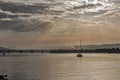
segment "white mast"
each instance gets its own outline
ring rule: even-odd
[[[80,49],[82,49],[81,44],[81,39],[80,42]]]

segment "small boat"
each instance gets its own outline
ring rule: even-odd
[[[77,57],[83,57],[83,55],[79,53],[78,52]]]

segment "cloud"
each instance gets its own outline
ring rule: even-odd
[[[73,21],[69,18],[68,17],[65,21],[64,19],[65,22],[61,22],[61,24],[58,23],[55,18],[63,19],[68,14],[70,14],[71,13],[66,13],[67,11],[65,5],[68,6],[68,4],[63,4],[57,3],[53,5],[54,4],[48,4],[50,5],[43,3],[45,4],[41,3],[37,4],[35,3],[31,5],[32,4],[28,4],[13,2],[1,2],[0,5],[0,29],[5,30],[9,30],[17,32],[32,32],[30,31],[45,32],[46,30],[46,33],[49,28],[51,33],[55,33],[66,32],[66,31],[70,32],[72,31],[70,30],[75,28],[71,26],[73,26],[92,27],[96,27],[97,25],[101,26],[99,25],[105,24],[103,23],[99,24],[97,23],[98,21],[95,22],[90,20],[82,21],[86,19],[84,19],[79,21],[80,23],[79,25],[76,21],[79,19],[77,19],[74,21],[77,24],[71,24],[70,20]],[[80,10],[92,9],[91,8],[90,6],[85,6],[85,8],[80,8]],[[84,18],[84,14],[80,16],[83,16]],[[75,6],[77,5],[73,5],[73,7]],[[60,11],[57,9],[61,9]],[[79,3],[80,5],[80,2],[76,2]],[[74,12],[74,10],[71,11]],[[94,7],[93,5],[92,8]],[[62,15],[65,14],[66,14],[66,15]],[[76,32],[76,27],[75,30]],[[66,10],[64,10],[65,8]],[[54,6],[56,7],[53,7]]]
[[[1,19],[0,20],[1,21],[14,21],[10,18],[3,18]]]
[[[98,3],[96,4],[93,3],[89,4],[85,3],[85,1],[83,0],[84,1],[73,0],[75,1],[67,0],[63,1],[63,0],[60,1],[48,0],[43,1],[45,0],[36,1],[39,3],[35,3],[35,1],[30,1],[32,0],[26,1],[28,4],[25,3],[25,1],[18,1],[18,2],[10,0],[13,2],[1,2],[0,5],[1,9],[5,11],[8,11],[14,13],[29,13],[34,14],[38,13],[43,15],[44,14],[51,14],[51,16],[54,15],[70,14],[72,13],[77,14],[75,13],[80,14],[80,13],[84,14],[82,13],[95,12],[99,12],[103,10],[106,11],[104,10],[109,10],[113,8],[113,4],[112,3],[108,3],[103,0],[104,1],[98,1]],[[51,3],[46,3],[48,2],[53,2]]]
[[[113,6],[114,4],[104,0],[100,0],[96,2],[92,1],[90,3],[85,1],[86,0],[79,1],[81,0],[77,0],[71,1],[72,0],[68,0],[63,2],[65,4],[63,5],[68,12],[73,12],[73,10],[75,14],[79,14],[83,13],[82,14],[89,13],[93,12],[91,13],[99,13],[99,12],[108,10],[113,9]]]
[[[0,21],[0,29],[5,30],[10,30],[16,32],[28,32],[35,31],[39,32],[44,33],[52,27],[52,24],[51,23],[46,21],[47,22],[35,20],[27,20],[15,21],[5,20],[7,21],[2,20],[4,21]]]
[[[29,17],[29,19],[34,16],[36,17],[36,15],[40,15],[37,17],[41,16],[46,17],[44,16],[49,16],[49,15],[53,17],[58,16],[59,16],[59,17],[63,15],[61,14],[65,12],[63,11],[61,11],[57,9],[57,10],[50,9],[50,7],[54,6],[54,4],[40,3],[26,4],[18,2],[11,2],[7,1],[9,2],[1,2],[0,5],[0,18],[10,18],[16,20],[14,19],[18,20],[21,19],[19,20],[27,18],[28,19]]]
[[[25,13],[13,13],[9,11],[5,11],[1,9],[0,10],[0,21],[4,20],[4,21],[9,19],[10,20],[15,20],[20,18],[18,17],[24,17],[25,18],[31,16],[33,14]]]
[[[24,1],[19,1],[21,2],[17,1],[19,2],[13,1],[11,0],[11,3],[10,1],[6,2],[1,2],[0,5],[0,9],[1,7],[0,11],[2,14],[0,15],[5,16],[2,18],[8,17],[6,18],[21,19],[19,20],[23,19],[27,18],[27,19],[37,15],[41,16],[45,16],[44,17],[49,15],[53,17],[58,17],[56,16],[63,17],[69,16],[69,14],[74,14],[72,15],[78,14],[82,16],[87,13],[87,15],[93,16],[98,15],[103,13],[98,13],[101,11],[102,12],[103,9],[105,11],[111,9],[112,4],[103,2],[99,4],[86,4],[81,1],[76,0],[74,1],[68,1],[70,0],[64,1],[50,1],[54,3],[48,3],[47,2],[50,2],[48,0],[45,4],[45,0],[43,4],[41,0],[39,3],[35,3],[35,1],[28,1],[27,0],[28,4],[24,3]],[[50,16],[49,18],[51,18]],[[3,14],[5,15],[2,15]]]
[[[41,33],[45,33],[53,26],[51,21],[49,20],[55,16],[51,17],[51,15],[42,14],[47,12],[44,11],[50,6],[43,4],[32,4],[32,5],[21,3],[9,2],[5,2],[1,1],[0,4],[0,28],[1,30],[5,30],[17,32],[29,32],[34,31],[32,32],[36,31]],[[49,14],[57,13],[59,12],[55,12],[51,11],[53,12],[49,12]]]
[[[120,17],[120,10],[119,9],[115,9],[115,10],[108,11],[103,14],[95,16],[95,17],[99,17],[97,18],[102,17],[109,17],[107,18],[111,17],[115,17],[113,18],[118,17]]]
[[[90,33],[90,32],[93,33],[98,33],[96,32],[100,30],[102,33],[102,29],[104,31],[103,29],[107,30],[108,29],[109,30],[114,26],[114,29],[116,25],[114,25],[115,24],[108,22],[110,21],[93,21],[95,20],[92,21],[80,19],[81,20],[72,19],[58,18],[56,19],[55,19],[54,23],[54,27],[49,30],[50,34],[53,35],[59,36],[62,35],[60,36],[64,35],[62,36],[67,35],[72,35],[70,36],[74,35]]]
[[[37,4],[33,5],[27,5],[22,3],[18,3],[6,2],[1,2],[0,5],[1,9],[5,11],[9,11],[13,13],[40,13],[47,8],[49,7],[46,5],[35,5]]]
[[[21,13],[13,13],[9,11],[5,11],[0,8],[0,13],[3,13],[7,15],[13,15],[11,16],[18,15],[22,15],[20,16],[25,15],[31,15],[31,13],[23,13],[25,12]]]

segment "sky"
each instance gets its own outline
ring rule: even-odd
[[[0,46],[4,47],[13,48],[31,48],[29,49],[36,48],[59,48],[68,47],[79,44],[80,40],[82,40],[82,44],[88,45],[89,44],[103,44],[120,43],[120,35],[119,37],[120,29],[120,0],[69,0],[0,0]]]

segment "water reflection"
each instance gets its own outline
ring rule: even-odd
[[[76,57],[76,54],[43,54],[41,55],[36,55],[24,56],[24,55],[16,57],[17,56],[10,56],[0,57],[0,70],[1,74],[8,74],[8,76],[9,80],[119,80],[120,78],[119,73],[120,75],[120,68],[119,70],[120,64],[120,55],[118,54],[84,54],[84,57],[81,59]]]

